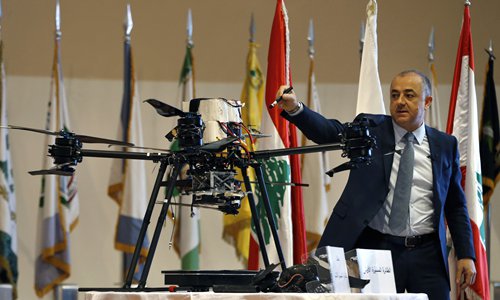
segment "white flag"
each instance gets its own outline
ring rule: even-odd
[[[303,182],[309,184],[305,189],[307,205],[304,205],[304,211],[306,224],[307,244],[308,252],[316,248],[318,244],[325,227],[325,223],[329,215],[327,195],[331,178],[325,174],[329,165],[327,153],[323,152],[318,152],[302,155],[302,178]],[[314,58],[310,56],[310,67],[308,87],[308,95],[307,106],[312,110],[321,113],[320,102],[315,83],[314,64]],[[308,146],[316,144],[303,136],[302,146]]]
[[[76,176],[43,175],[41,193],[39,204],[37,247],[35,267],[35,290],[37,295],[41,297],[52,290],[58,284],[70,276],[71,267],[70,262],[70,233],[77,223],[79,212],[79,205],[77,193]],[[51,88],[51,95],[48,105],[46,129],[52,131],[58,131],[62,129],[68,131],[70,127],[68,110],[63,81],[62,68],[60,60],[60,36],[56,37]],[[44,169],[49,169],[53,167],[52,158],[44,155]],[[55,138],[47,135],[45,144],[47,147],[55,143]]]
[[[383,98],[381,85],[378,70],[377,28],[377,4],[376,0],[370,0],[366,8],[367,16],[365,33],[365,37],[362,56],[359,80],[356,114],[364,113],[385,114],[385,108]]]
[[[149,193],[147,189],[146,180],[145,161],[132,159],[126,160],[113,159],[108,189],[108,194],[119,206],[119,213],[115,235],[115,249],[124,252],[125,258],[124,272],[129,269],[147,207],[149,198]],[[143,146],[142,126],[140,104],[140,100],[138,94],[137,83],[135,79],[132,50],[129,39],[126,39],[124,45],[125,64],[124,69],[125,74],[124,79],[124,92],[122,100],[121,111],[117,139],[126,142],[132,143],[138,146]],[[145,236],[140,252],[140,261],[142,261],[147,257],[149,246],[149,239]],[[135,269],[134,279],[139,280],[142,273],[142,264],[139,264],[139,268]]]
[[[14,180],[12,170],[12,163],[10,153],[8,131],[4,129],[0,131],[0,226],[0,283],[7,283],[12,285],[15,291],[18,277],[17,236],[16,213],[16,199],[14,189]],[[0,102],[0,116],[2,125],[7,125],[7,106],[5,76],[5,72],[3,60],[3,44],[0,39]]]

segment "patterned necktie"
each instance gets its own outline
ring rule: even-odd
[[[414,149],[413,144],[414,136],[411,132],[407,132],[404,137],[406,145],[401,156],[393,198],[389,222],[389,226],[393,233],[397,235],[404,231],[408,222],[409,216],[409,205],[412,185],[414,164]]]

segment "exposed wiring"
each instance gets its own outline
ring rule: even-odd
[[[280,288],[282,288],[288,286],[296,277],[300,277],[301,278],[297,281],[300,282],[303,280],[304,280],[304,276],[300,274],[293,274],[295,275],[291,276],[289,280],[284,284],[280,284],[279,282],[277,283]]]

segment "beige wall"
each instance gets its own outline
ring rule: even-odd
[[[199,1],[136,0],[131,2],[135,26],[133,40],[141,99],[154,98],[175,104],[178,77],[184,52],[186,10],[193,9],[197,89],[197,96],[238,98],[241,90],[247,48],[249,16],[254,11],[257,27],[257,40],[261,45],[259,56],[265,69],[268,38],[275,2],[270,0],[213,0]],[[62,0],[63,62],[72,128],[79,133],[115,138],[122,90],[122,24],[126,1],[106,0],[66,1]],[[299,96],[305,95],[305,82],[307,74],[306,33],[309,18],[314,18],[316,26],[317,77],[320,97],[325,114],[348,122],[354,116],[359,61],[358,42],[360,22],[365,19],[364,9],[367,1],[339,0],[288,0],[292,46],[292,62],[294,85]],[[385,96],[391,75],[404,68],[413,67],[425,70],[428,33],[433,24],[436,29],[436,64],[440,81],[441,111],[445,120],[463,7],[463,0],[424,1],[379,0],[379,63]],[[41,128],[44,124],[53,51],[53,1],[25,0],[4,0],[3,38],[8,79],[7,87],[9,120],[11,124]],[[80,223],[72,236],[73,276],[67,281],[86,286],[119,286],[120,254],[114,250],[112,242],[118,207],[105,195],[111,160],[86,157],[78,169],[81,212]],[[20,299],[35,299],[33,288],[36,220],[40,181],[25,172],[42,167],[42,156],[46,153],[42,136],[23,132],[11,133],[17,196],[19,237]],[[483,50],[491,36],[498,45],[500,38],[500,0],[474,1],[471,8],[474,40],[476,48],[476,75],[479,107],[481,111],[483,74],[486,57]],[[201,265],[203,269],[240,268],[239,264],[231,247],[221,240],[222,215],[205,209],[202,213],[203,252]],[[142,109],[146,146],[167,147],[164,134],[173,127],[173,120],[161,118],[145,105]],[[161,270],[179,268],[179,262],[173,251],[167,249],[171,226],[164,229],[148,282],[153,286],[162,286]],[[500,192],[496,191],[493,201],[493,248],[492,279],[500,282],[500,257],[496,254],[500,248]],[[337,174],[330,195],[332,207],[342,190],[347,174]],[[148,164],[148,183],[151,187],[155,165]],[[331,152],[332,166],[342,162],[337,153]]]
[[[256,39],[262,46],[259,56],[265,62],[269,38],[269,33],[276,2],[271,0],[175,0],[131,0],[134,23],[133,40],[138,76],[144,80],[177,81],[179,74],[179,64],[184,54],[186,14],[188,8],[192,8],[197,76],[199,80],[213,82],[240,82],[243,76],[244,56],[246,52],[250,14],[254,13],[257,28]],[[423,0],[419,1],[399,0],[379,0],[378,25],[381,81],[389,82],[393,75],[402,69],[411,68],[426,69],[427,45],[430,30],[433,25],[436,31],[436,67],[441,83],[451,82],[463,10],[463,0]],[[348,83],[357,83],[359,62],[358,47],[360,23],[366,19],[365,9],[367,0],[290,0],[286,2],[289,13],[292,49],[292,67],[295,81],[305,81],[307,72],[307,30],[309,19],[314,18],[316,32],[317,72],[319,82]],[[122,26],[127,0],[106,0],[66,1],[61,2],[63,39],[62,44],[65,75],[76,78],[95,78],[118,79],[122,76],[122,59],[121,55],[123,30]],[[4,15],[3,28],[6,61],[10,75],[45,76],[49,74],[53,47],[54,15],[54,1],[26,0],[4,0]],[[500,1],[496,0],[471,1],[472,30],[476,51],[478,78],[484,73],[484,49],[488,44],[490,38],[500,46]]]

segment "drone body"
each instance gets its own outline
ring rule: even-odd
[[[156,163],[166,159],[170,165],[176,163],[188,166],[188,170],[177,187],[185,194],[193,195],[192,205],[211,207],[229,214],[237,214],[242,200],[246,194],[242,189],[242,182],[235,178],[237,168],[250,166],[260,160],[278,156],[333,150],[343,150],[342,156],[351,160],[333,169],[327,173],[331,176],[336,172],[353,168],[370,163],[371,150],[375,143],[368,130],[368,123],[346,123],[341,144],[335,144],[273,150],[251,151],[245,140],[248,135],[253,143],[254,138],[264,136],[250,131],[241,121],[241,102],[237,100],[229,100],[222,98],[197,98],[187,102],[187,111],[183,111],[155,99],[150,99],[143,101],[154,107],[158,114],[165,117],[178,117],[177,126],[166,135],[167,140],[178,143],[178,151],[135,146],[131,143],[71,133],[65,131],[55,132],[18,126],[7,126],[7,128],[25,130],[57,136],[54,145],[49,145],[48,155],[54,158],[55,167],[47,170],[30,171],[30,175],[52,175],[69,176],[74,173],[76,165],[82,162],[83,156],[108,158],[152,160]],[[159,150],[156,152],[104,151],[83,149],[83,143],[102,143],[146,150]]]
[[[247,196],[254,224],[260,224],[260,219],[247,171],[250,166],[255,172],[262,201],[282,268],[286,268],[285,262],[267,192],[266,185],[275,183],[265,182],[262,167],[262,161],[273,157],[334,150],[343,150],[343,155],[350,160],[331,171],[336,172],[369,164],[371,159],[371,150],[375,145],[375,140],[370,135],[368,122],[345,124],[340,143],[293,148],[251,151],[245,140],[247,135],[253,143],[254,137],[263,136],[252,132],[241,122],[241,102],[234,100],[201,98],[189,101],[189,111],[185,112],[160,101],[152,99],[146,100],[162,116],[167,117],[178,116],[177,126],[165,136],[170,140],[178,143],[179,149],[175,151],[156,149],[160,152],[138,152],[126,151],[128,147],[150,150],[154,148],[136,147],[130,143],[76,134],[64,131],[56,132],[17,126],[8,126],[7,128],[25,130],[57,136],[54,145],[49,145],[48,153],[54,160],[55,168],[30,172],[33,175],[72,175],[77,164],[82,162],[83,157],[148,160],[159,163],[158,173],[151,194],[123,289],[130,290],[133,276],[151,217],[161,187],[166,187],[166,192],[144,267],[137,289],[145,289],[147,278],[161,230],[169,208],[175,187],[179,188],[182,192],[193,196],[191,206],[210,207],[228,214],[238,214],[243,197]],[[125,147],[123,151],[93,150],[84,148],[84,143],[103,143]],[[270,264],[260,226],[255,226],[263,259],[266,267]],[[243,183],[236,177],[236,169],[241,169]],[[242,190],[244,183],[247,192]],[[170,165],[170,174],[166,171]],[[169,179],[164,179],[166,173]]]

